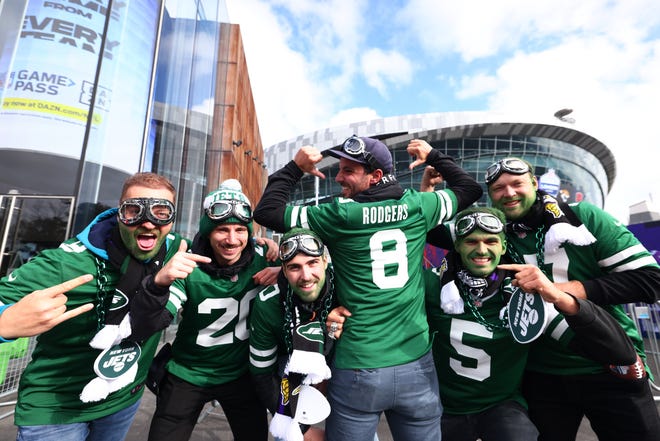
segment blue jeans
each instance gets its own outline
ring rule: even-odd
[[[417,360],[403,365],[373,369],[332,369],[332,376],[328,386],[328,399],[331,406],[331,413],[326,422],[326,441],[373,441],[381,415],[384,411],[394,441],[437,441],[441,439],[440,424],[442,409],[439,396],[438,381],[432,357],[430,352]]]
[[[19,426],[16,441],[123,441],[127,434],[137,411],[140,403],[139,399],[136,403],[113,414],[94,420],[86,422],[52,425]]]
[[[480,439],[487,441],[535,441],[538,437],[538,431],[529,418],[526,409],[516,401],[506,401],[479,413],[464,415],[453,415],[443,414],[441,424],[443,438],[454,441],[473,441]]]

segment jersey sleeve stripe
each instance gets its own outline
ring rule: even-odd
[[[438,220],[437,225],[438,225],[452,218],[455,213],[454,212],[455,208],[451,197],[445,190],[441,190],[436,192],[436,193],[441,200],[442,209],[441,210],[441,214]]]
[[[176,308],[177,312],[180,308],[181,310],[182,305],[187,299],[185,292],[175,287],[171,286],[169,292],[170,293],[169,300]]]
[[[269,349],[263,350],[259,350],[252,346],[250,346],[250,353],[260,357],[269,357],[276,353],[278,347],[274,347]]]
[[[267,368],[275,364],[277,360],[277,357],[274,357],[265,361],[259,361],[254,358],[250,355],[250,364],[255,367],[258,368]]]
[[[649,253],[644,246],[640,244],[638,244],[631,247],[629,247],[605,259],[603,259],[598,262],[599,266],[604,267],[614,266],[618,264],[631,256],[641,253]]]
[[[301,211],[300,216],[300,223],[303,228],[307,228],[308,229],[310,228],[308,218],[308,206],[304,206]]]
[[[290,229],[295,227],[301,208],[301,206],[296,205],[292,207],[289,229],[290,227]]]
[[[650,265],[655,265],[657,263],[654,257],[650,256],[645,256],[647,257],[639,258],[626,264],[620,265],[616,267],[611,270],[613,272],[621,272],[635,269]]]
[[[561,321],[558,322],[552,331],[550,335],[550,337],[558,341],[559,341],[564,334],[569,328],[568,324],[564,318],[562,317]]]

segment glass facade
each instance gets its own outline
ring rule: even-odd
[[[110,11],[105,14],[105,28],[101,31],[100,53],[93,81],[88,82],[90,110],[81,144],[81,153],[75,191],[79,208],[74,218],[74,230],[81,230],[101,208],[116,206],[118,200],[117,181],[140,170],[143,140],[145,135],[145,123],[149,106],[150,79],[152,75],[160,10],[160,0],[147,0],[143,2],[112,2]]]
[[[224,0],[69,1],[10,0],[0,2],[0,189],[0,195],[29,195],[31,203],[22,205],[22,209],[38,210],[53,204],[49,197],[56,196],[70,201],[60,219],[66,219],[66,235],[76,234],[99,212],[117,204],[123,181],[137,171],[152,171],[167,176],[177,188],[177,231],[191,238],[197,229],[210,155],[218,155],[218,147],[212,147],[212,131],[216,139],[220,136],[223,107],[214,105],[223,97],[228,62],[221,63],[228,51],[228,16]],[[3,253],[8,256],[16,251],[12,243],[31,243],[29,236],[17,241],[10,241],[15,227],[4,221],[0,226],[3,237]],[[0,221],[11,218],[11,208],[1,206]],[[39,241],[37,249],[52,246],[52,242]]]
[[[226,19],[226,11],[218,6],[224,6],[224,2],[201,2],[191,18],[189,8],[192,2],[171,2],[167,1],[163,18],[156,74],[150,136],[148,140],[145,169],[152,169],[170,178],[178,190],[177,219],[177,231],[191,238],[197,230],[201,201],[205,195],[207,155],[212,151],[211,135],[214,129],[213,125],[215,108],[216,86],[216,78],[225,78],[227,65],[218,63],[227,47],[219,43],[226,38],[227,29],[219,22]],[[226,70],[218,72],[218,65]]]
[[[101,207],[117,205],[117,182],[139,169],[147,110],[160,11],[160,0],[146,0],[139,2],[98,1],[94,2],[42,1],[31,0],[27,2],[3,2],[0,21],[11,20],[22,25],[18,34],[10,27],[0,27],[0,40],[13,51],[4,50],[0,59],[2,106],[0,110],[0,131],[3,135],[0,141],[0,194],[11,190],[23,194],[59,194],[76,197],[76,223]],[[21,161],[29,165],[19,174],[14,170]]]

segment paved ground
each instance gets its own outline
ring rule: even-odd
[[[198,423],[190,441],[229,441],[233,439],[221,409],[207,405],[208,414]],[[155,397],[151,392],[145,391],[144,397],[126,441],[146,441],[152,414],[155,408]],[[0,419],[0,441],[11,441],[15,440],[16,429],[13,425],[13,417]],[[587,424],[583,423],[576,441],[597,441],[596,437]],[[380,441],[392,441],[387,424],[383,417],[380,424],[378,432]]]
[[[196,427],[190,441],[229,441],[233,440],[232,436],[221,409],[214,409],[208,404],[206,410],[210,411]],[[151,392],[146,391],[135,420],[126,441],[145,441],[147,438],[151,417],[155,406],[155,400],[154,396]],[[11,441],[15,440],[16,432],[15,426],[13,426],[13,417],[10,417],[0,420],[0,441]],[[383,417],[381,421],[378,432],[380,441],[393,441],[386,422]],[[597,439],[588,427],[582,427],[578,441],[596,441]]]
[[[227,423],[220,408],[214,408],[208,403],[206,408],[191,437],[191,441],[229,441],[233,439]],[[136,417],[126,441],[146,441],[152,414],[155,408],[155,397],[150,391],[146,390]],[[0,441],[14,441],[16,436],[16,429],[11,415],[2,417],[12,410],[12,405],[7,406],[2,404],[16,399],[14,395],[0,397]],[[597,438],[589,426],[588,422],[583,422],[576,441],[597,441]],[[379,441],[393,441],[386,422],[382,417],[378,430]],[[657,404],[660,413],[660,400]],[[656,368],[653,372],[660,372]],[[660,392],[656,392],[657,397]]]

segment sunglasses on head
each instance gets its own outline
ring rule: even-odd
[[[504,158],[492,164],[486,169],[485,178],[486,185],[489,185],[500,177],[502,173],[508,173],[516,175],[521,175],[532,171],[527,163],[517,158]]]
[[[138,225],[148,221],[157,226],[164,226],[174,221],[175,213],[175,208],[173,203],[167,199],[153,198],[131,198],[123,201],[120,205],[118,211],[119,218],[122,223],[128,226]]]
[[[372,153],[366,151],[366,145],[363,139],[354,135],[345,140],[342,146],[342,151],[358,161],[366,161],[372,171],[378,169],[383,169],[382,165],[379,165]]]

